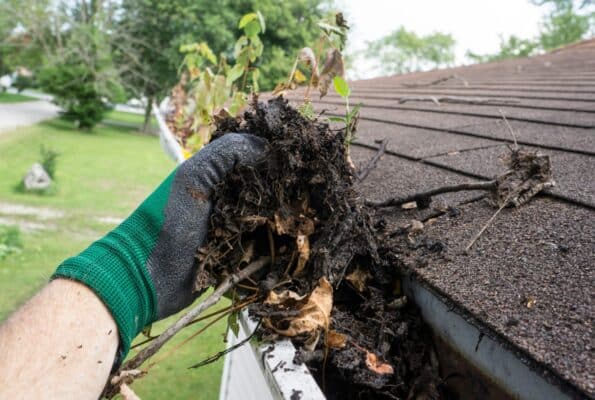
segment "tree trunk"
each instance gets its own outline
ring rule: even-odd
[[[153,100],[153,96],[149,96],[147,99],[147,103],[145,108],[144,119],[143,125],[141,131],[144,133],[149,133],[151,118],[151,112]]]

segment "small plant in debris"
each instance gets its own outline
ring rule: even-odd
[[[259,11],[244,15],[237,26],[244,32],[234,45],[235,64],[231,67],[223,54],[218,57],[214,54],[206,42],[188,44],[181,46],[180,51],[185,54],[182,66],[183,72],[179,83],[172,89],[171,104],[173,112],[168,115],[167,122],[170,129],[178,137],[187,157],[209,143],[214,127],[214,118],[229,116],[235,117],[246,106],[249,92],[255,93],[259,91],[258,81],[260,72],[254,65],[263,52],[263,44],[259,35],[265,32],[265,21]]]
[[[1,260],[12,254],[20,253],[23,245],[22,244],[21,236],[19,228],[14,226],[4,226],[0,225],[0,260]]]
[[[328,117],[329,121],[341,123],[344,125],[345,135],[345,143],[347,150],[347,156],[350,163],[351,161],[349,154],[349,150],[351,143],[356,139],[355,134],[357,130],[357,127],[361,105],[361,103],[350,109],[349,97],[351,94],[351,89],[345,80],[340,76],[335,76],[333,79],[333,85],[336,91],[345,101],[345,115],[340,117],[336,116]]]

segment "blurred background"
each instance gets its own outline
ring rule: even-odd
[[[595,34],[595,6],[592,0],[455,0],[372,0],[362,1],[334,0],[222,0],[217,2],[204,0],[0,0],[0,322],[39,289],[62,260],[77,253],[121,222],[175,166],[159,145],[157,122],[151,112],[151,103],[160,103],[180,81],[184,71],[194,79],[194,69],[216,75],[222,70],[228,78],[247,50],[259,52],[241,73],[250,74],[250,90],[270,91],[286,78],[301,47],[315,46],[321,35],[321,21],[334,20],[335,12],[342,11],[347,26],[343,54],[346,78],[354,80],[534,55],[591,37]],[[197,340],[175,352],[134,388],[142,398],[187,398],[200,392],[200,398],[217,398],[222,361],[196,371],[185,368],[222,349],[227,324],[223,320]],[[152,328],[157,333],[172,321],[163,321]],[[174,346],[189,334],[181,335],[169,345]],[[217,61],[208,68],[205,59]],[[249,15],[244,26],[237,22]]]

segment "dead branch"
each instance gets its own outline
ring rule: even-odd
[[[456,74],[454,74],[449,76],[440,78],[430,82],[403,83],[402,86],[410,88],[423,87],[431,86],[439,84],[445,82],[449,80],[458,80],[462,82],[464,86],[469,86],[468,82],[462,77]]]
[[[502,105],[519,103],[519,100],[515,99],[507,99],[503,100],[486,98],[474,97],[446,96],[435,96],[404,96],[399,98],[398,103],[403,104],[409,102],[432,102],[439,106],[442,103],[463,104],[486,105]]]
[[[499,109],[499,113],[500,113],[513,139],[514,143],[514,150],[517,151],[518,151],[519,147],[517,142],[516,135],[510,124],[507,119],[504,113],[501,109]]]
[[[406,203],[412,202],[414,201],[418,203],[418,207],[423,208],[422,205],[427,207],[431,201],[432,196],[445,193],[461,191],[481,190],[490,191],[494,190],[497,183],[495,179],[490,181],[482,182],[471,182],[455,185],[449,185],[429,190],[424,192],[420,192],[400,198],[391,198],[381,202],[367,201],[364,203],[368,206],[380,208],[381,207],[387,207],[400,206]]]
[[[159,351],[163,345],[182,329],[189,324],[205,310],[217,303],[224,294],[235,285],[262,268],[270,262],[270,257],[264,256],[254,261],[237,273],[227,276],[215,290],[206,299],[195,306],[168,328],[156,339],[152,343],[123,365],[115,374],[116,375],[124,371],[137,369],[142,363]],[[108,387],[105,392],[107,397],[111,398],[118,391],[116,387]]]
[[[356,179],[357,182],[362,182],[375,167],[378,161],[382,156],[385,153],[388,142],[388,139],[383,139],[379,148],[377,152],[363,169],[361,170]]]

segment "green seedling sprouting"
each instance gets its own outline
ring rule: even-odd
[[[350,108],[349,98],[351,94],[351,89],[345,80],[339,76],[335,76],[333,79],[333,85],[335,90],[345,101],[345,116],[339,117],[337,116],[329,117],[329,121],[343,123],[345,126],[345,144],[348,148],[355,138],[361,105],[361,103],[352,108]]]

